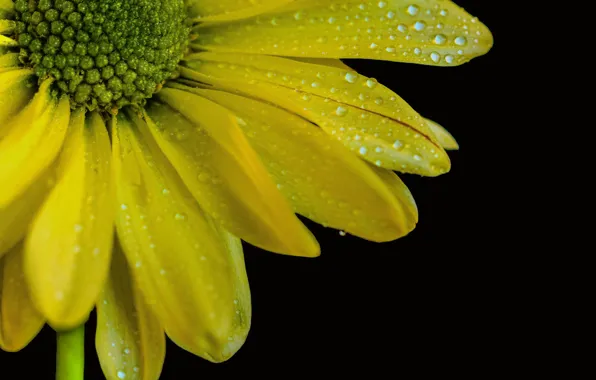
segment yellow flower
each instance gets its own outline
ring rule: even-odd
[[[28,344],[46,322],[61,333],[64,350],[77,350],[78,331],[94,307],[97,311],[96,349],[107,379],[159,378],[165,354],[165,333],[182,348],[213,362],[225,361],[242,346],[251,324],[250,295],[240,239],[271,252],[306,257],[319,256],[319,245],[295,214],[374,242],[387,242],[408,234],[418,222],[417,207],[410,193],[394,171],[434,177],[450,171],[449,149],[457,149],[457,143],[443,127],[419,115],[401,98],[372,78],[361,76],[338,58],[361,58],[455,67],[489,51],[493,38],[485,26],[449,0],[259,0],[0,0],[0,325],[0,348],[16,352]],[[81,368],[59,361],[59,377],[76,379]]]

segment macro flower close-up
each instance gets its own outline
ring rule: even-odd
[[[277,254],[314,258],[321,254],[318,241],[298,217],[375,243],[389,242],[408,235],[418,224],[418,207],[399,173],[428,177],[447,176],[452,164],[447,151],[459,149],[457,141],[442,125],[417,113],[406,101],[374,78],[361,75],[339,59],[369,59],[442,67],[459,66],[491,50],[492,34],[480,21],[450,0],[0,0],[0,349],[10,352],[20,351],[30,343],[46,323],[58,333],[57,379],[83,379],[82,330],[92,311],[98,315],[94,346],[106,379],[158,379],[163,368],[167,337],[182,349],[211,362],[225,362],[243,346],[251,326],[251,297],[241,242]]]

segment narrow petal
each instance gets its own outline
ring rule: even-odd
[[[54,184],[54,173],[53,169],[49,169],[42,173],[39,177],[30,187],[6,207],[0,209],[0,257],[25,237],[29,225],[37,211]]]
[[[0,47],[2,46],[11,47],[18,46],[18,42],[8,37],[1,35],[0,36]]]
[[[149,136],[138,129],[139,122],[131,122],[121,112],[112,124],[113,148],[118,207],[116,223],[119,238],[136,281],[148,304],[156,314],[171,339],[183,348],[206,359],[216,362],[225,360],[235,353],[247,335],[249,323],[243,318],[250,317],[250,300],[248,296],[248,284],[244,270],[242,252],[236,240],[236,249],[231,249],[216,227],[202,211],[157,145]]]
[[[414,198],[410,191],[403,181],[392,171],[381,168],[371,165],[369,166],[381,180],[391,192],[395,198],[401,202],[404,206],[404,213],[416,223],[418,222],[418,209]]]
[[[347,0],[339,4],[316,0],[300,0],[273,12],[221,25],[200,24],[196,30],[198,37],[195,42],[195,47],[214,51],[289,56],[332,58],[364,58],[443,66],[453,66],[462,64],[489,51],[494,41],[488,28],[450,0],[413,0],[405,2],[400,0],[377,1]]]
[[[34,307],[30,297],[29,292],[24,276],[22,265],[23,258],[22,251],[22,244],[19,244],[6,255],[0,259],[0,349],[10,352],[15,352],[22,349],[34,338],[44,325],[44,320],[40,313]]]
[[[16,114],[30,101],[33,96],[34,91],[33,82],[34,79],[32,70],[27,69],[11,70],[6,72],[2,72],[0,67],[0,139],[3,137],[6,130],[5,122],[9,120]]]
[[[193,0],[189,8],[189,15],[197,21],[205,22],[237,20],[254,16],[270,11],[292,2],[294,0]]]
[[[18,59],[18,53],[7,53],[9,54],[0,55],[0,68],[14,68],[20,65],[20,63]]]
[[[12,33],[16,26],[16,22],[11,20],[4,20],[0,19],[0,34],[7,34]]]
[[[78,110],[73,115],[57,171],[57,182],[32,224],[26,243],[25,270],[34,300],[38,308],[54,328],[71,328],[85,321],[94,304],[108,274],[113,234],[113,217],[110,162],[111,154],[110,143],[107,131],[100,115],[94,112],[87,119],[83,110]]]
[[[11,0],[0,0],[0,17],[4,17],[11,12],[12,12],[13,8],[13,1]]]
[[[354,72],[328,66],[316,65],[283,58],[247,55],[200,53],[190,57],[187,65],[197,71],[181,68],[182,75],[221,88],[259,98],[278,105],[311,121],[369,162],[388,169],[428,176],[437,176],[450,170],[450,158],[439,145],[424,119],[405,102],[390,90],[371,78],[364,77]]]
[[[251,99],[221,91],[195,89],[193,91],[226,107],[238,116],[239,125],[248,137],[253,148],[257,151],[279,189],[291,203],[295,211],[323,225],[339,229],[372,241],[390,241],[405,235],[413,229],[417,220],[417,213],[411,213],[411,196],[396,197],[366,165],[338,142],[333,140],[317,127],[301,118],[276,107]]]
[[[294,214],[284,197],[279,193],[261,162],[238,126],[234,115],[224,108],[199,96],[175,89],[163,89],[158,96],[179,112],[167,107],[156,104],[147,110],[150,129],[160,147],[172,163],[191,192],[205,211],[225,228],[244,240],[259,247],[274,252],[299,256],[312,257],[319,255],[319,246],[315,239]]]
[[[9,129],[8,133],[0,142],[0,183],[11,184],[0,189],[0,207],[5,206],[11,202],[33,183],[39,176],[54,161],[62,146],[70,118],[70,110],[69,97],[63,96],[55,109],[54,106],[55,102],[49,98],[43,100],[49,104],[39,115],[28,107],[23,112],[23,117],[16,117],[14,122],[19,124]],[[44,85],[40,90],[44,91]]]
[[[443,127],[432,120],[426,119],[426,121],[431,130],[435,135],[437,140],[442,147],[447,150],[459,150],[459,145],[453,136]]]
[[[165,333],[159,322],[147,305],[133,281],[125,258],[118,244],[115,244],[109,277],[96,305],[97,315],[96,349],[103,372],[107,380],[135,379],[140,380],[158,380],[164,361],[166,348]]]

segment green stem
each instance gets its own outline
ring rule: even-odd
[[[84,323],[82,325],[72,330],[59,332],[57,337],[56,380],[84,380]]]

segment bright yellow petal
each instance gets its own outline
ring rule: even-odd
[[[7,34],[11,33],[14,30],[16,26],[16,22],[11,20],[4,20],[0,19],[0,34]]]
[[[413,219],[417,224],[418,220],[418,209],[414,198],[410,191],[403,181],[392,171],[377,167],[369,164],[370,167],[392,193],[394,197],[404,205],[404,214]]]
[[[3,16],[2,10],[3,11],[6,13],[8,13],[12,11],[13,9],[13,1],[11,0],[0,0],[0,17]]]
[[[0,140],[3,136],[7,129],[5,123],[9,120],[27,104],[31,99],[34,93],[33,80],[34,79],[32,70],[26,69],[21,69],[17,70],[12,70],[5,72],[0,72]]]
[[[195,42],[195,47],[216,51],[288,56],[331,58],[364,58],[432,65],[451,66],[462,64],[487,52],[492,47],[493,39],[489,29],[450,0],[391,0],[377,1],[347,0],[339,4],[316,0],[300,0],[270,13],[221,25],[200,25],[196,30],[198,37]]]
[[[437,140],[442,147],[447,150],[459,150],[459,145],[453,136],[443,127],[432,120],[426,119],[428,125],[435,136]]]
[[[250,17],[273,10],[293,1],[294,0],[193,0],[189,9],[189,14],[198,21],[204,22],[236,20]]]
[[[450,158],[436,141],[425,120],[404,101],[387,88],[379,84],[373,79],[362,76],[354,72],[328,66],[316,65],[283,58],[248,55],[201,53],[190,56],[187,65],[197,71],[181,68],[182,75],[218,87],[256,97],[278,105],[311,121],[369,162],[388,169],[428,176],[437,176],[450,170]]]
[[[0,208],[0,257],[21,240],[24,238],[30,223],[38,209],[54,184],[54,173],[52,167],[40,175],[38,179],[32,185],[10,204],[4,208]]]
[[[103,372],[107,380],[135,379],[140,380],[157,380],[161,372],[165,356],[166,343],[163,329],[147,305],[133,282],[129,268],[119,246],[115,243],[112,259],[110,275],[96,305],[97,314],[96,349]]]
[[[0,46],[4,46],[11,47],[18,46],[18,42],[8,37],[1,35],[0,36]]]
[[[0,183],[11,184],[0,188],[0,207],[5,207],[33,183],[44,170],[53,162],[60,151],[69,122],[70,116],[70,105],[69,98],[64,95],[56,107],[54,107],[55,102],[49,98],[45,99],[48,104],[43,112],[38,114],[29,108],[25,108],[23,117],[17,117],[13,120],[17,125],[9,129],[7,135],[0,142]],[[40,90],[44,91],[44,85]]]
[[[242,250],[230,249],[214,224],[205,216],[157,145],[146,132],[139,131],[140,121],[131,122],[121,112],[112,124],[112,136],[118,207],[116,223],[119,238],[136,281],[148,304],[156,314],[171,339],[185,349],[211,361],[219,362],[228,359],[239,347],[239,342],[244,340],[248,331],[246,325],[239,323],[239,316],[250,315],[250,303],[237,294],[248,294],[248,283],[244,272]]]
[[[71,328],[85,321],[94,304],[108,274],[113,235],[113,215],[110,166],[111,154],[109,136],[100,115],[94,112],[87,119],[83,110],[77,110],[73,114],[57,171],[57,182],[32,224],[26,241],[25,270],[33,298],[39,309],[54,328]]]
[[[22,265],[23,258],[22,251],[22,244],[19,244],[6,255],[0,259],[0,349],[11,352],[19,351],[27,345],[37,334],[43,326],[44,322],[43,318],[33,305],[29,295],[29,291],[24,277]]]
[[[275,183],[292,205],[295,211],[325,226],[336,228],[373,241],[389,241],[405,235],[413,229],[418,215],[410,212],[413,201],[410,196],[395,197],[365,164],[338,142],[334,141],[316,126],[297,116],[265,103],[220,91],[195,89],[194,92],[224,106],[238,116],[238,123],[265,164]]]
[[[235,116],[224,108],[208,100],[187,92],[173,89],[164,89],[159,94],[159,98],[167,102],[172,108],[153,104],[147,111],[150,118],[149,125],[152,133],[160,147],[175,167],[183,180],[204,210],[231,232],[250,243],[273,252],[300,256],[313,257],[319,255],[319,247],[315,239],[294,214],[287,202],[275,187],[266,170],[237,125]]]
[[[10,53],[8,54],[0,55],[0,68],[13,68],[19,66],[20,63],[18,59],[18,53]]]

